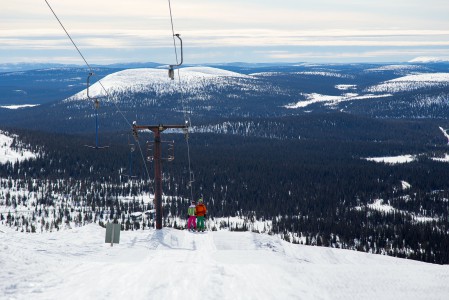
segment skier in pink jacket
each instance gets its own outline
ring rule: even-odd
[[[187,229],[192,231],[196,230],[196,208],[195,201],[192,200],[191,204],[188,209],[188,220]]]

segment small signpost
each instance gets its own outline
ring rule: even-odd
[[[112,247],[114,243],[119,243],[120,237],[121,225],[119,224],[107,223],[106,228],[106,232],[105,243],[111,243],[111,247]]]

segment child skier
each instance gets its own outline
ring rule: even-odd
[[[201,197],[198,201],[198,203],[196,206],[197,225],[197,228],[199,232],[200,230],[204,232],[205,228],[204,219],[205,219],[205,215],[207,211],[206,207],[203,202],[203,200]]]
[[[189,231],[191,229],[192,231],[196,230],[196,210],[195,201],[192,200],[191,204],[188,208],[188,222],[187,227]]]

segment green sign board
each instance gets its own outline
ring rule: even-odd
[[[118,245],[120,238],[120,234],[121,226],[122,225],[118,224],[107,223],[106,228],[106,232],[105,243],[111,243],[111,245],[112,247],[113,243],[117,243]]]

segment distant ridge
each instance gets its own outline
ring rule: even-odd
[[[44,63],[6,63],[4,64],[0,64],[0,72],[10,72],[25,71],[41,69],[56,68],[76,68],[81,67],[80,65],[70,64],[66,64]]]
[[[290,67],[298,67],[320,65],[333,65],[328,63],[287,62],[275,62],[273,63],[257,62],[252,63],[248,62],[225,62],[221,63],[210,63],[194,64],[184,65],[187,67],[194,67],[205,66],[221,68],[248,68],[252,69],[263,68]],[[87,68],[81,64],[71,64],[49,63],[41,62],[33,63],[19,62],[17,63],[0,63],[0,73],[5,72],[11,72],[35,70],[57,68],[55,69],[70,68]],[[163,64],[154,62],[123,62],[125,63],[101,64],[94,64],[90,65],[95,68],[125,69],[148,68],[168,68],[167,64]],[[426,57],[417,57],[407,62],[408,63],[449,63],[449,57]],[[389,65],[380,63],[374,65]],[[371,63],[362,63],[359,64],[373,64]]]
[[[423,57],[417,57],[407,62],[411,63],[449,63],[449,57],[431,57],[421,56]]]
[[[74,64],[45,63],[30,63],[21,62],[17,63],[8,63],[0,64],[0,72],[9,72],[26,71],[44,69],[49,69],[56,68],[60,69],[65,68],[86,68],[84,65]],[[105,65],[93,64],[92,67],[97,68],[125,69],[136,68],[157,68],[165,65],[161,64],[152,62],[131,62],[129,63],[117,63]]]

